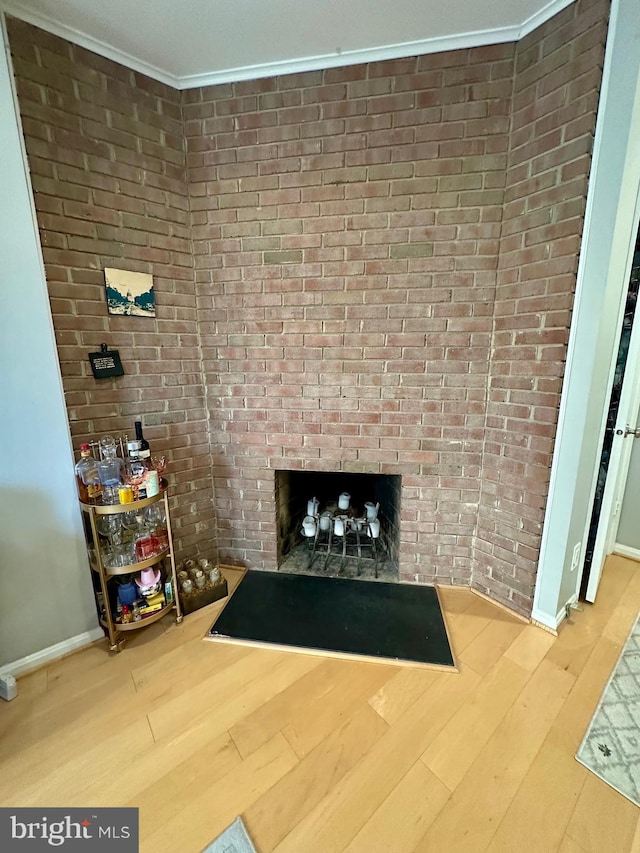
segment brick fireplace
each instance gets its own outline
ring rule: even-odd
[[[23,23],[10,21],[10,39],[70,422],[75,445],[91,435],[130,429],[134,417],[143,417],[147,437],[169,454],[177,546],[182,557],[198,551],[222,562],[275,571],[278,566],[278,473],[386,476],[402,478],[396,559],[400,581],[469,584],[524,614],[531,608],[572,305],[608,14],[604,0],[578,0],[520,42],[189,90],[181,93]],[[157,315],[154,321],[106,316],[102,268],[118,266],[155,274]],[[104,339],[119,349],[127,373],[96,387],[85,359]]]

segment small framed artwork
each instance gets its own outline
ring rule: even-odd
[[[115,315],[155,317],[155,299],[152,274],[141,273],[109,268],[105,268],[105,281],[108,312]]]

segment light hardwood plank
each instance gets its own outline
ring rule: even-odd
[[[220,779],[219,783],[214,789],[207,781],[187,799],[181,800],[180,808],[168,817],[154,808],[153,815],[140,846],[141,853],[173,853],[185,850],[201,850],[211,841],[255,800],[268,790],[296,765],[298,760],[282,736],[279,734]]]
[[[489,625],[493,618],[498,618],[499,611],[484,600],[470,593],[473,599],[472,603],[462,612],[452,614],[447,620],[453,652],[456,659],[472,643],[485,627]]]
[[[180,695],[170,699],[150,712],[149,720],[156,741],[168,737],[174,733],[191,725],[205,714],[210,721],[214,720],[219,734],[231,727],[247,713],[254,710],[306,673],[319,665],[320,659],[306,656],[256,650],[238,660],[234,666],[225,668],[220,674],[202,681],[194,687]]]
[[[388,729],[387,724],[367,705],[363,704],[356,713],[339,728],[320,743],[309,753],[285,776],[249,807],[243,815],[252,838],[261,850],[272,850],[330,791],[370,750]]]
[[[575,755],[582,741],[601,695],[620,653],[620,646],[609,641],[603,641],[594,648],[550,731],[550,737],[563,746],[570,754]]]
[[[585,853],[584,849],[579,846],[579,845],[568,836],[565,835],[559,848],[558,849],[558,853]]]
[[[563,840],[564,834],[589,772],[575,760],[575,753],[583,737],[604,685],[617,658],[619,647],[611,642],[600,642],[592,652],[549,731],[547,737],[509,808],[489,848],[490,853],[512,850],[513,839],[534,808],[543,818],[536,824],[534,836],[540,849],[555,851]]]
[[[136,692],[144,696],[146,701],[151,702],[182,695],[196,684],[200,683],[227,669],[233,667],[242,659],[250,656],[252,649],[248,647],[220,645],[211,650],[206,643],[200,642],[189,644],[188,649],[183,646],[171,650],[158,659],[149,662],[132,670],[131,674]],[[188,655],[189,666],[185,667],[185,655]]]
[[[302,711],[296,713],[292,719],[283,726],[282,732],[298,756],[303,757],[316,747],[321,741],[342,724],[345,719],[352,715],[357,708],[393,676],[394,669],[384,665],[362,664],[358,671],[358,677],[334,683],[323,696],[321,701],[310,701]]]
[[[582,847],[586,853],[601,853],[606,850],[617,851],[625,851],[631,849],[638,820],[638,806],[621,796],[613,789],[593,774],[588,773],[575,809],[568,826],[566,834]]]
[[[34,769],[28,774],[22,774],[19,778],[19,788],[8,779],[1,783],[0,796],[7,805],[22,806],[80,807],[90,802],[89,794],[93,786],[114,773],[112,755],[116,752],[127,757],[127,761],[135,763],[141,753],[154,743],[147,721],[142,719],[125,727],[98,745],[87,744],[84,749],[73,750],[67,761],[50,767],[44,773],[42,768]]]
[[[560,848],[567,826],[585,781],[586,772],[573,756],[551,739],[547,738],[532,763],[487,849],[487,853],[512,853],[515,839],[519,837],[523,827],[527,827],[527,839],[531,849],[553,853]],[[562,796],[557,796],[560,789]]]
[[[578,676],[611,615],[625,593],[633,576],[633,567],[629,565],[630,561],[621,562],[619,558],[614,558],[607,566],[607,583],[599,586],[597,606],[584,604],[585,611],[589,613],[589,619],[581,618],[583,614],[574,611],[570,620],[562,623],[557,641],[549,651],[547,658],[560,667]]]
[[[416,853],[440,853],[443,849],[449,853],[481,853],[485,851],[525,776],[537,752],[574,682],[574,677],[544,660],[540,665],[517,700],[480,753],[454,794],[416,849]]]
[[[455,615],[467,611],[477,599],[474,593],[467,587],[456,587],[441,585],[437,586],[439,599],[443,609],[449,619]]]
[[[19,679],[19,689],[20,703],[15,700],[0,702],[0,742],[9,736],[20,727],[21,722],[26,719],[30,720],[38,711],[42,698],[46,693],[48,676],[46,667],[23,676]]]
[[[469,698],[429,745],[420,758],[426,765],[452,792],[458,786],[481,751],[513,704],[529,678],[529,673],[521,667],[504,657],[488,674]],[[452,749],[452,743],[457,747]]]
[[[638,609],[637,602],[640,595],[640,564],[636,564],[636,571],[632,574],[630,582],[604,627],[601,636],[606,639],[618,644],[623,647],[638,617]]]
[[[373,709],[385,720],[391,724],[397,721],[412,704],[427,691],[446,681],[448,675],[440,671],[435,671],[408,669],[401,669],[367,700]]]
[[[485,675],[497,663],[500,658],[525,629],[524,623],[503,614],[503,618],[497,618],[489,622],[476,638],[473,644],[462,651],[459,657],[459,661],[474,669],[479,675]]]
[[[640,853],[640,815],[636,825],[633,841],[632,841],[630,853]]]
[[[534,625],[529,625],[524,628],[514,641],[506,650],[504,654],[505,658],[512,661],[529,672],[533,672],[544,658],[557,640],[553,635]]]
[[[365,697],[371,690],[371,677],[375,685],[386,674],[377,668],[373,669],[367,665],[333,659],[321,661],[318,666],[310,671],[232,726],[230,732],[241,755],[245,757],[281,730],[288,726],[289,738],[300,748],[299,740],[294,733],[301,720],[310,743],[311,739],[307,726],[310,718],[315,716],[313,708],[319,708],[326,704],[326,695],[331,692],[344,695],[352,687],[356,696]],[[304,754],[303,748],[299,754]]]
[[[370,751],[295,828],[275,849],[279,853],[297,853],[302,850],[316,853],[338,853],[352,839],[390,793],[411,766],[433,736],[442,728],[452,709],[460,707],[477,684],[478,676],[469,669],[458,674],[452,673],[441,689],[418,699],[389,731]]]
[[[115,685],[108,694],[98,688],[94,689],[83,698],[75,695],[70,703],[61,703],[44,716],[39,712],[26,719],[26,723],[14,727],[9,735],[0,739],[0,762],[3,772],[0,776],[0,799],[4,784],[17,788],[26,783],[32,773],[45,774],[55,769],[60,761],[61,744],[75,744],[80,731],[86,744],[99,745],[109,738],[115,730],[126,728],[132,722],[144,715],[137,701],[132,679],[128,679]],[[110,695],[110,704],[103,702],[105,695]]]
[[[395,787],[369,820],[365,824],[345,850],[345,853],[370,853],[375,850],[384,851],[410,851],[424,834],[438,814],[449,797],[449,790],[418,760]]]
[[[242,761],[228,733],[214,737],[204,721],[188,734],[162,744],[155,743],[148,753],[148,761],[143,760],[125,773],[125,784],[120,788],[120,773],[108,782],[108,787],[112,792],[110,805],[121,805],[138,808],[141,815],[162,814],[164,821],[177,817],[185,804],[190,802],[205,789],[215,790],[226,776],[241,765]],[[155,759],[157,763],[153,774],[149,774],[149,768]]]

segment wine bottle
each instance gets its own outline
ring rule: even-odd
[[[128,460],[128,480],[132,488],[134,500],[141,500],[147,497],[146,490],[144,482],[147,471],[147,467],[144,460],[140,459],[140,446],[141,442],[138,440],[131,440],[127,442]]]
[[[148,441],[143,437],[142,425],[141,421],[135,421],[134,426],[135,426],[136,438],[140,443],[138,458],[145,460],[150,457],[150,447]]]
[[[139,420],[135,422],[136,438],[136,443],[138,444],[137,461],[140,465],[145,467],[146,471],[142,488],[146,497],[149,498],[158,494],[160,487],[159,476],[151,459],[149,444],[144,437],[142,431],[142,424]]]

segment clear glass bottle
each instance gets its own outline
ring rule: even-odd
[[[99,478],[103,488],[103,503],[119,503],[118,487],[123,481],[123,460],[117,456],[117,448],[115,440],[112,436],[105,436],[100,440],[101,459],[97,464]]]
[[[98,463],[92,455],[89,444],[82,444],[80,450],[81,457],[75,467],[79,496],[82,502],[88,504],[95,504],[100,501],[102,493],[102,486],[99,475],[98,468]]]

